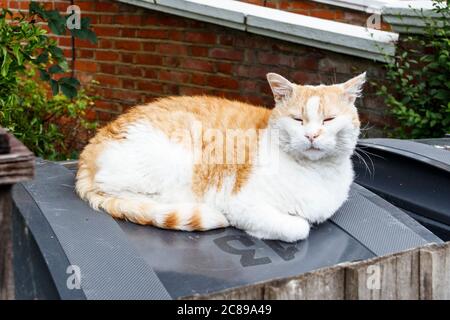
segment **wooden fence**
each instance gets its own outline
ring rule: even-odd
[[[14,278],[13,265],[12,232],[12,204],[11,189],[13,184],[32,179],[34,172],[34,155],[13,136],[7,133],[4,129],[0,128],[0,300],[14,298]]]
[[[240,287],[212,294],[184,297],[188,299],[262,299],[266,300],[275,299],[336,299],[340,300],[349,299],[365,299],[369,300],[392,299],[450,299],[450,242],[443,244],[434,244],[390,255],[357,262],[345,263],[293,277],[273,280],[248,286]]]

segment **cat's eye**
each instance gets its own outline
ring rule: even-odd
[[[303,123],[303,119],[299,117],[293,117],[293,119],[300,122],[301,123]]]
[[[323,121],[323,123],[325,123],[331,121],[335,119],[335,117],[327,117],[329,118],[325,118]]]

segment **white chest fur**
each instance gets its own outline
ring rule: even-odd
[[[278,156],[277,168],[269,170],[261,167],[256,168],[247,184],[238,196],[241,201],[248,202],[266,203],[281,212],[301,216],[312,222],[321,222],[329,218],[342,204],[347,198],[350,185],[353,179],[353,172],[350,157],[344,157],[337,159],[314,161],[296,161],[282,151]]]

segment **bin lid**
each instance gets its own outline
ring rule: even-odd
[[[400,251],[430,243],[442,241],[399,209],[359,185],[353,184],[348,200],[330,220],[312,228],[308,240],[291,243],[255,239],[244,232],[233,228],[220,229],[203,232],[187,232],[166,230],[115,220],[106,213],[95,211],[74,192],[74,172],[56,163],[37,160],[35,179],[15,186],[13,194],[15,205],[29,228],[46,262],[61,298],[73,298],[73,292],[68,289],[66,284],[68,264],[77,266],[81,272],[81,296],[90,299],[167,299],[215,292],[230,288],[278,278],[292,276],[340,263],[365,259]]]

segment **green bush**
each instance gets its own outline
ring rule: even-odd
[[[446,133],[450,133],[450,8],[442,5],[444,1],[436,1],[433,10],[436,16],[432,17],[421,12],[422,19],[426,24],[424,35],[413,35],[401,40],[394,60],[386,65],[387,76],[383,84],[378,84],[378,95],[385,97],[385,102],[390,108],[390,112],[397,121],[398,126],[389,132],[391,136],[406,138],[441,137]]]
[[[76,157],[76,153],[71,147],[71,135],[76,135],[79,127],[86,130],[95,129],[96,123],[85,120],[85,113],[88,107],[92,105],[94,98],[86,94],[84,89],[79,90],[75,98],[71,99],[61,94],[49,98],[48,87],[35,80],[34,71],[27,71],[27,76],[19,79],[16,87],[17,91],[11,96],[15,101],[5,101],[0,96],[0,125],[10,131],[38,156],[51,160],[63,160]]]
[[[68,31],[74,36],[95,41],[95,35],[90,29],[89,21],[85,19],[81,21],[82,29],[72,30],[66,30],[66,17],[62,17],[57,11],[45,11],[41,5],[31,2],[28,13],[20,13],[15,15],[7,9],[0,9],[0,126],[6,128],[21,140],[26,146],[38,156],[50,159],[64,159],[72,156],[72,152],[67,143],[67,135],[61,122],[68,123],[75,128],[82,127],[86,129],[94,128],[95,124],[85,120],[85,112],[87,107],[93,103],[93,98],[89,97],[84,90],[79,90],[79,81],[71,76],[66,76],[69,67],[62,51],[57,45],[55,40],[51,38],[38,22],[46,22],[54,34],[64,34]]]

